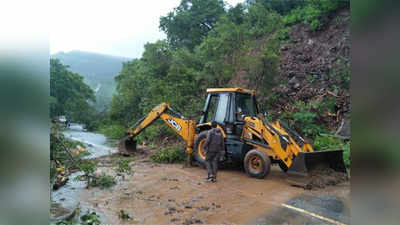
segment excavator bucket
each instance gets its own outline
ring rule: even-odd
[[[130,135],[125,136],[120,142],[119,146],[119,150],[120,154],[125,156],[129,156],[136,151],[136,147],[137,141],[133,139]]]
[[[322,188],[328,185],[334,185],[348,179],[345,165],[343,159],[343,150],[321,150],[323,151],[307,152],[301,152],[296,156],[287,172],[288,176],[288,182],[293,185],[303,187],[307,189],[311,189],[314,187],[318,187]]]

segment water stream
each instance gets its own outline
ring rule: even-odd
[[[52,207],[51,220],[53,223],[61,219],[64,219],[68,217],[74,209],[79,208],[81,212],[86,212],[90,206],[83,204],[79,202],[79,192],[87,186],[85,181],[74,180],[78,176],[83,174],[79,171],[69,175],[69,179],[67,183],[63,186],[57,190],[51,192]],[[69,128],[63,132],[66,138],[84,143],[86,149],[90,154],[83,158],[91,159],[111,154],[117,152],[116,148],[111,146],[109,141],[107,139],[103,134],[87,132],[82,125],[78,124],[71,124]]]

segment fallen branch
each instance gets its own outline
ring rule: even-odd
[[[335,133],[335,135],[338,135],[342,129],[344,124],[344,119],[342,119],[341,123],[338,129]]]
[[[327,93],[335,97],[340,97],[338,96],[334,93],[330,91],[327,91]]]

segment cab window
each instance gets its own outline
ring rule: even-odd
[[[216,112],[219,100],[219,95],[212,95],[209,102],[208,109],[206,113],[204,121],[207,122],[212,122],[214,119]]]
[[[245,94],[240,93],[236,94],[236,114],[237,120],[242,120],[242,115],[249,116],[256,116],[257,114],[257,110],[256,103],[253,96],[249,94]]]
[[[222,123],[226,122],[225,121],[225,119],[227,112],[228,107],[229,95],[227,94],[220,94],[220,98],[217,110],[215,116],[214,120],[217,122]]]

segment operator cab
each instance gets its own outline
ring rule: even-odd
[[[202,115],[199,122],[200,127],[215,120],[222,127],[227,135],[232,138],[239,138],[242,131],[244,120],[243,121],[244,116],[255,116],[258,114],[258,110],[255,97],[255,91],[241,88],[214,88],[206,90],[208,94],[207,96],[205,106],[202,112]]]

